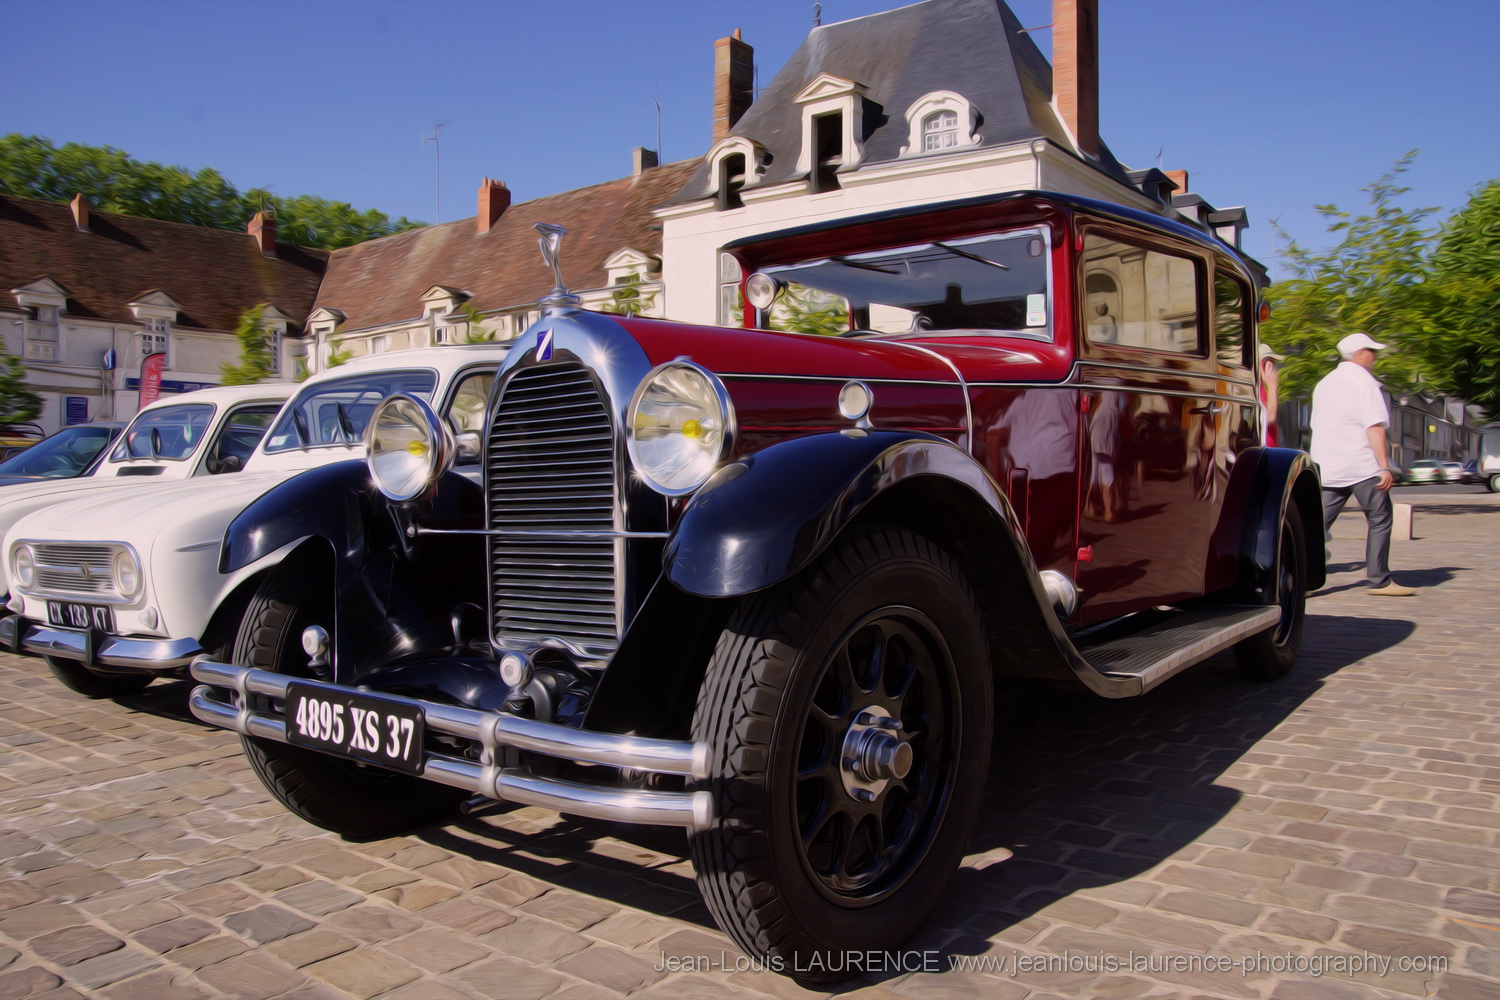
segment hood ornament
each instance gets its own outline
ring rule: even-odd
[[[563,236],[568,232],[564,226],[547,223],[537,223],[532,227],[541,234],[538,244],[545,263],[552,270],[555,281],[555,288],[539,303],[545,311],[577,307],[581,302],[580,297],[570,292],[566,287],[561,271],[559,258],[560,246]]]

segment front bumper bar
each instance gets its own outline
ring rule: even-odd
[[[511,748],[582,763],[605,765],[631,770],[701,779],[708,777],[707,744],[597,733],[498,712],[427,702],[381,692],[381,697],[400,701],[421,711],[429,730],[478,742],[483,749],[480,762],[424,751],[423,778],[496,800],[540,806],[572,814],[632,824],[676,826],[695,831],[707,830],[713,820],[712,796],[706,791],[657,791],[599,786],[536,775],[524,768],[497,766],[501,748]],[[274,712],[251,709],[251,694],[284,699],[289,682],[332,691],[360,693],[357,689],[220,663],[201,657],[192,663],[191,676],[204,683],[191,694],[188,707],[199,720],[251,736],[289,743],[285,718]],[[225,702],[213,688],[228,688],[234,695],[234,702]]]
[[[101,633],[61,628],[15,615],[0,619],[0,649],[39,656],[57,657],[81,661],[87,666],[111,667],[152,672],[163,672],[186,666],[204,652],[195,639],[150,639],[113,636]]]

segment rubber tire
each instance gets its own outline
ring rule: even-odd
[[[145,688],[156,678],[150,673],[103,673],[93,670],[74,660],[46,655],[44,659],[52,675],[67,688],[88,698],[97,699],[119,697],[135,693]]]
[[[710,745],[711,778],[703,785],[714,795],[714,825],[690,836],[690,850],[702,895],[719,925],[752,959],[808,982],[836,980],[857,972],[828,969],[842,952],[893,949],[917,932],[935,908],[965,850],[984,789],[992,722],[991,664],[974,597],[955,561],[930,541],[901,528],[877,526],[845,538],[794,579],[746,600],[734,613],[718,641],[694,710],[693,737]],[[903,882],[873,903],[845,905],[830,899],[803,858],[790,777],[805,715],[827,658],[869,613],[896,607],[914,608],[929,619],[952,664],[952,703],[958,706],[958,749],[944,778],[948,801],[927,830],[926,853]]]
[[[245,753],[254,771],[270,793],[290,811],[310,823],[354,840],[376,839],[440,821],[453,812],[466,795],[462,791],[425,780],[343,760],[318,752],[272,740],[241,736]],[[330,601],[332,587],[317,574],[278,572],[264,582],[249,605],[233,645],[233,663],[279,673],[308,676],[306,653],[301,649],[301,635],[306,626],[331,622]]]
[[[1275,680],[1286,675],[1295,662],[1306,620],[1307,550],[1300,511],[1295,502],[1290,502],[1281,523],[1276,574],[1279,602],[1283,609],[1283,618],[1278,625],[1239,642],[1233,648],[1242,673],[1250,679],[1261,681]]]
[[[1493,473],[1488,476],[1486,480],[1486,486],[1489,493],[1500,493],[1500,473]]]

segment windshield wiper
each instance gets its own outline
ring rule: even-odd
[[[1012,270],[1009,266],[983,257],[950,245],[939,242],[935,242],[931,245],[960,257],[1004,270]]]
[[[903,273],[901,270],[889,268],[867,263],[851,260],[847,258],[835,256],[828,258],[832,262],[859,269],[873,271],[886,274],[899,274]]]

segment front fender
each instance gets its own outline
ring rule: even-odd
[[[958,447],[940,437],[914,432],[847,430],[801,437],[763,449],[718,471],[690,500],[674,529],[664,554],[666,577],[681,590],[702,597],[734,597],[769,587],[793,575],[814,560],[870,502],[896,484],[920,476],[935,476],[959,482],[978,496],[1009,525],[1012,539],[1025,538],[1008,502],[980,465]]]
[[[1266,593],[1274,592],[1281,522],[1288,507],[1296,503],[1300,512],[1306,541],[1308,590],[1316,590],[1326,582],[1320,476],[1309,455],[1303,451],[1287,448],[1261,448],[1259,453],[1244,515],[1239,555],[1239,580],[1251,583],[1256,590]]]

